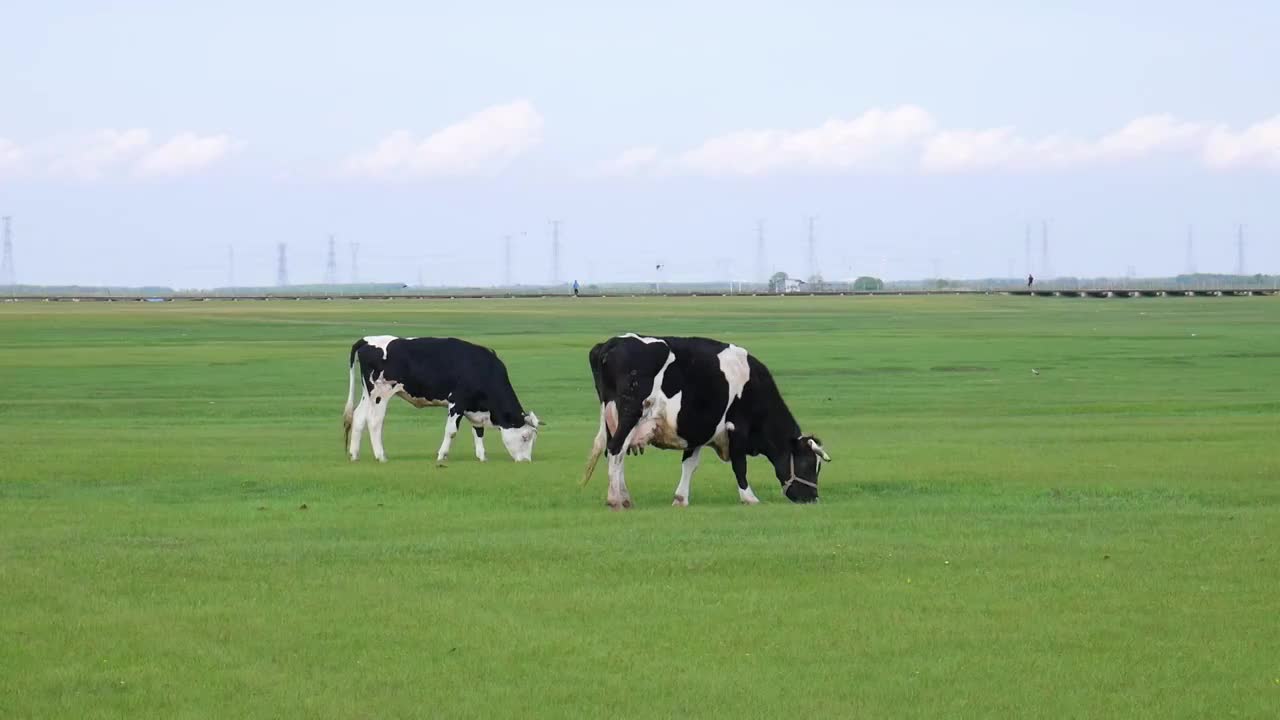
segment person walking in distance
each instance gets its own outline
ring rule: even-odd
[[[1031,288],[1033,284],[1034,280],[1033,274],[1029,274],[1027,280],[1027,288]]]
[[[572,286],[572,291],[574,296],[577,297],[579,296],[579,282],[575,279]]]

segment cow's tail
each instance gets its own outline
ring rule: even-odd
[[[353,425],[357,376],[356,369],[356,352],[366,343],[361,340],[352,345],[349,357],[349,384],[343,416],[344,435],[343,448],[349,447],[350,437]]]
[[[610,403],[606,401],[607,394],[603,369],[607,356],[607,343],[601,343],[592,347],[589,353],[589,364],[592,371],[594,385],[601,404],[600,426],[587,461],[583,478],[580,483],[580,487],[585,487],[589,481],[600,458],[606,447],[608,439],[606,421],[606,410]]]
[[[607,444],[606,421],[606,404],[602,402],[601,409],[600,424],[598,432],[595,437],[592,449],[588,457],[585,469],[584,475],[579,486],[585,487],[589,481],[601,456],[604,452]]]

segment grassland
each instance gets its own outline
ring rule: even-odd
[[[727,298],[122,305],[0,305],[0,718],[563,717],[1277,717],[1280,698],[1280,298],[1077,300],[1033,298],[873,298]],[[628,461],[634,512],[608,513],[602,476],[582,491],[577,483],[597,420],[585,351],[603,336],[627,330],[716,336],[743,344],[771,366],[804,430],[820,435],[836,461],[823,472],[821,505],[790,506],[759,460],[751,468],[761,507],[740,507],[730,470],[708,454],[692,486],[692,508],[668,506],[680,471],[678,454],[655,452]],[[349,342],[367,333],[461,335],[498,348],[526,405],[549,422],[530,465],[511,464],[494,436],[484,466],[458,441],[450,468],[434,467],[444,414],[393,404],[385,433],[390,463],[345,461],[340,426]]]

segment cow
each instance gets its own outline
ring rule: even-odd
[[[510,382],[506,368],[494,350],[454,338],[405,338],[383,335],[360,338],[352,345],[349,357],[349,386],[344,414],[345,444],[352,462],[358,459],[363,432],[367,425],[374,455],[381,463],[387,460],[382,441],[382,429],[388,403],[392,397],[399,396],[416,407],[443,406],[448,408],[444,437],[437,455],[437,463],[444,465],[462,418],[466,418],[472,426],[477,460],[486,461],[483,439],[485,427],[499,427],[504,445],[515,462],[530,462],[539,429],[547,426],[532,412],[525,412]],[[361,398],[355,406],[358,360]]]
[[[641,454],[647,445],[683,451],[681,478],[674,494],[673,506],[688,506],[690,480],[698,465],[701,448],[711,445],[723,461],[731,462],[742,504],[756,505],[759,501],[747,481],[747,456],[763,455],[771,462],[785,498],[798,503],[818,501],[818,477],[822,463],[831,461],[818,438],[804,434],[788,408],[766,366],[740,346],[700,337],[649,337],[628,333],[593,346],[588,357],[600,406],[600,424],[582,482],[587,484],[601,455],[607,450],[609,483],[607,503],[614,511],[632,507],[624,476],[624,454]]]

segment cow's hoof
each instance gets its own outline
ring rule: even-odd
[[[679,495],[675,495],[673,499],[672,505],[679,507],[687,507],[689,503],[687,499],[683,496]]]
[[[441,468],[448,468],[448,463],[444,460],[437,460],[436,467]]]
[[[740,500],[743,505],[752,506],[757,505],[761,502],[756,498],[752,497],[750,498],[744,498]]]
[[[377,458],[378,462],[382,463],[386,463],[388,459],[385,456]]]
[[[620,501],[616,500],[611,500],[606,503],[612,511],[620,511],[630,509],[632,506],[632,501],[628,498]]]

